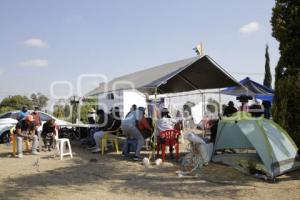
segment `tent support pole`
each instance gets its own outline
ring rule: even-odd
[[[151,136],[150,139],[151,149],[151,153],[149,157],[149,160],[152,160],[154,162],[156,159],[155,150],[157,149],[155,148],[157,143],[156,139],[155,134],[154,135],[156,129],[157,115],[157,88],[155,88],[154,99],[154,106],[153,121],[153,125],[154,131],[153,131]]]
[[[222,111],[221,96],[221,91],[219,87],[219,93],[218,91],[219,95],[219,114],[218,115],[220,116],[218,116],[220,119]]]

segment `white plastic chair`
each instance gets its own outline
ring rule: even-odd
[[[69,139],[65,138],[61,138],[56,140],[56,150],[59,152],[60,156],[60,160],[63,160],[63,156],[71,155],[70,156],[72,159],[73,157],[73,156],[70,143]],[[68,152],[64,152],[64,149],[68,149]]]

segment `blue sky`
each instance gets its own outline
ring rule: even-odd
[[[50,95],[50,86],[53,81],[66,81],[71,83],[74,93],[76,89],[76,81],[81,74],[104,74],[110,79],[125,74],[157,65],[189,57],[196,56],[192,49],[201,41],[204,45],[204,51],[235,77],[239,80],[247,76],[257,81],[262,82],[264,74],[265,52],[265,44],[269,44],[272,72],[278,60],[278,44],[271,34],[270,20],[274,4],[274,0],[229,0],[225,1],[215,0],[206,1],[194,0],[166,0],[162,1],[122,0],[29,0],[25,1],[4,0],[0,2],[0,85],[0,99],[8,95],[21,94],[28,95],[33,92],[41,92]],[[82,87],[85,92],[95,87],[100,78],[86,78]],[[57,95],[66,93],[68,87],[56,87],[55,91]]]

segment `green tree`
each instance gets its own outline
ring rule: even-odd
[[[8,106],[0,106],[0,114],[3,113],[15,110],[17,110],[13,108]]]
[[[275,91],[273,111],[273,116],[274,120],[287,130],[298,146],[300,148],[300,74],[300,25],[300,1],[290,0],[276,0],[275,6],[273,9],[273,13],[271,21],[272,27],[272,35],[276,38],[279,43],[280,57],[275,70]]]
[[[96,110],[97,110],[97,99],[93,98],[87,98],[83,100],[81,105],[80,106],[80,118],[82,122],[86,123],[88,122],[87,115],[90,109],[93,108]]]
[[[57,117],[58,118],[63,118],[64,116],[64,107],[63,106],[59,104],[55,104],[53,108],[53,116]]]
[[[269,49],[268,45],[266,45],[265,56],[265,75],[263,83],[265,87],[266,86],[270,88],[272,87],[272,77],[270,67],[270,61],[268,49]]]
[[[31,98],[33,105],[39,107],[41,109],[47,106],[47,103],[49,99],[44,95],[42,93],[38,92],[37,94],[33,93],[31,96]]]
[[[66,118],[70,118],[71,111],[70,106],[69,104],[65,104],[64,107],[64,117]]]
[[[23,106],[27,106],[28,109],[32,109],[33,105],[31,100],[28,97],[19,95],[14,95],[16,96],[12,96],[6,97],[1,101],[0,106],[0,112],[5,112],[13,110],[18,110],[22,109]]]

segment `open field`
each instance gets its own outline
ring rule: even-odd
[[[2,143],[0,147],[0,199],[7,200],[20,199],[24,200],[29,199],[36,199],[40,200],[44,199],[59,200],[74,199],[78,200],[95,199],[136,199],[140,200],[155,199],[267,199],[289,199],[293,200],[300,199],[300,170],[279,177],[278,182],[274,184],[265,182],[242,174],[234,169],[221,165],[212,163],[197,172],[197,176],[193,177],[180,178],[176,176],[175,171],[180,170],[180,166],[177,162],[167,160],[162,166],[151,166],[147,169],[138,162],[126,160],[119,154],[111,153],[101,156],[98,154],[92,154],[87,150],[73,142],[72,146],[74,154],[74,159],[67,158],[61,161],[48,152],[42,152],[40,156],[26,155],[21,159],[11,157],[11,148]]]

